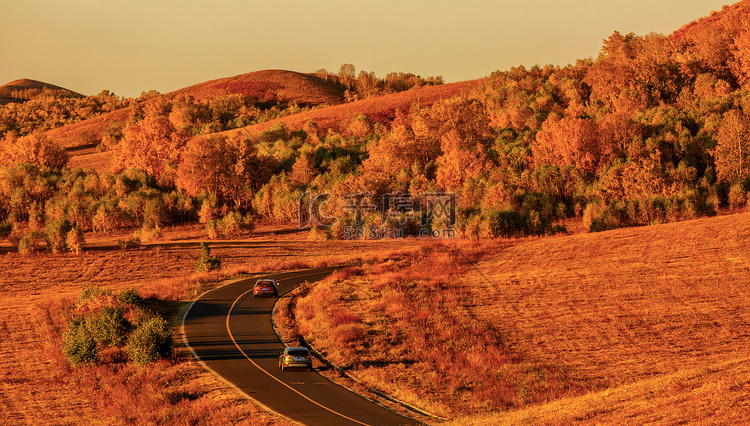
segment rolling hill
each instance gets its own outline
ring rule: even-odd
[[[388,121],[400,109],[408,109],[415,103],[427,107],[438,100],[450,97],[467,90],[476,82],[464,82],[422,87],[403,92],[348,103],[344,103],[342,86],[305,74],[290,71],[266,70],[202,83],[162,95],[172,97],[179,95],[187,95],[202,99],[224,94],[242,94],[266,100],[293,101],[302,106],[318,106],[322,107],[243,128],[229,130],[219,134],[227,136],[242,132],[255,136],[280,122],[292,129],[298,129],[309,120],[315,121],[320,129],[338,129],[339,123],[347,117],[365,115],[372,121]],[[48,137],[68,148],[72,156],[70,165],[74,167],[91,168],[101,172],[109,171],[110,152],[101,152],[89,141],[96,140],[104,129],[112,122],[123,123],[129,119],[133,106],[74,124],[51,130],[47,133]]]
[[[192,96],[199,100],[226,94],[240,94],[255,97],[264,101],[284,101],[295,102],[302,106],[335,105],[344,102],[344,90],[333,83],[323,81],[313,76],[296,72],[277,70],[264,70],[205,82],[174,91],[160,96],[172,98],[178,95]],[[46,136],[67,148],[73,148],[100,142],[102,131],[112,123],[124,123],[129,119],[134,107],[132,106],[70,125],[65,126],[48,131]],[[89,150],[77,150],[70,153],[74,156],[92,154]],[[145,102],[154,102],[153,98]]]
[[[349,118],[363,115],[373,122],[385,122],[390,120],[398,109],[407,110],[413,105],[417,104],[422,107],[428,106],[439,100],[452,97],[469,89],[476,81],[454,83],[416,88],[403,92],[361,100],[345,104],[335,105],[288,116],[243,128],[230,130],[220,133],[220,135],[231,136],[237,133],[248,133],[255,136],[276,125],[282,123],[291,129],[299,129],[308,121],[314,121],[320,130],[332,129],[338,131],[340,123]]]
[[[83,97],[83,95],[62,87],[39,81],[23,78],[0,86],[0,105],[4,105],[10,103],[20,103],[34,98],[45,92],[70,97]]]

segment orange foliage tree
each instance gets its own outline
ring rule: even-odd
[[[593,174],[597,172],[601,160],[598,127],[591,119],[563,117],[553,115],[543,124],[532,147],[534,164],[548,164],[560,166],[574,166],[583,171]]]
[[[32,164],[43,167],[48,167],[58,169],[65,167],[68,163],[69,157],[65,149],[47,138],[45,134],[41,132],[36,132],[19,138],[13,133],[8,134],[0,143],[0,165],[13,166],[24,163]]]
[[[721,123],[717,140],[718,144],[713,152],[718,179],[729,182],[750,177],[750,117],[737,110],[731,110],[726,115]]]
[[[189,133],[183,129],[178,131],[166,116],[161,115],[145,119],[127,126],[123,130],[123,137],[119,145],[116,160],[119,169],[134,168],[141,169],[160,179],[164,175],[173,176],[180,161],[182,151],[189,138]]]
[[[217,196],[222,201],[240,209],[249,209],[253,195],[268,178],[266,170],[255,146],[250,140],[236,136],[232,138],[221,136],[213,136],[206,138],[196,138],[190,141],[187,145],[177,172],[177,186],[195,197],[203,191]]]

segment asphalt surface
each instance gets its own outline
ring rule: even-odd
[[[248,396],[269,408],[291,419],[307,425],[412,425],[420,423],[386,409],[330,381],[316,372],[288,370],[284,372],[278,369],[278,354],[285,348],[272,329],[271,314],[276,298],[253,298],[251,289],[257,278],[236,282],[206,293],[196,300],[184,317],[183,330],[186,341],[194,353],[205,365]],[[280,296],[306,281],[317,281],[331,273],[336,268],[321,268],[312,270],[272,274],[263,277],[273,278],[278,284]]]

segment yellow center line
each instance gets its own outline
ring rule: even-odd
[[[370,426],[369,425],[335,411],[313,400],[287,384],[258,365],[254,360],[250,358],[237,342],[232,333],[229,322],[233,310],[237,304],[244,296],[252,291],[252,289],[241,294],[232,304],[226,318],[226,328],[233,343],[242,354],[248,360],[257,368],[276,381],[312,403],[334,414],[358,424],[366,426]],[[291,277],[277,281],[280,281],[293,278]],[[315,274],[302,275],[304,276],[315,275]],[[301,276],[293,277],[294,278],[298,278]]]

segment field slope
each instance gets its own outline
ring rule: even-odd
[[[651,421],[686,422],[713,419],[727,424],[750,421],[747,396],[750,389],[750,286],[750,212],[684,222],[595,233],[483,243],[453,242],[423,252],[420,256],[391,258],[339,277],[334,285],[324,283],[296,302],[301,333],[365,382],[457,423],[496,424],[599,422],[640,424]],[[450,268],[484,244],[488,246],[486,258],[470,265],[457,275]],[[364,340],[343,348],[337,346],[354,323]],[[434,387],[437,381],[456,387],[453,393]],[[492,332],[471,341],[481,329]]]
[[[488,278],[475,274],[472,279],[486,296],[484,306],[477,311],[482,319],[500,325],[523,354],[544,364],[564,366],[576,380],[597,392],[576,398],[570,398],[508,416],[496,416],[494,420],[515,424],[520,422],[563,423],[587,419],[593,423],[702,422],[735,424],[749,421],[750,348],[750,212],[732,215],[656,226],[533,241],[517,245],[479,266]]]

